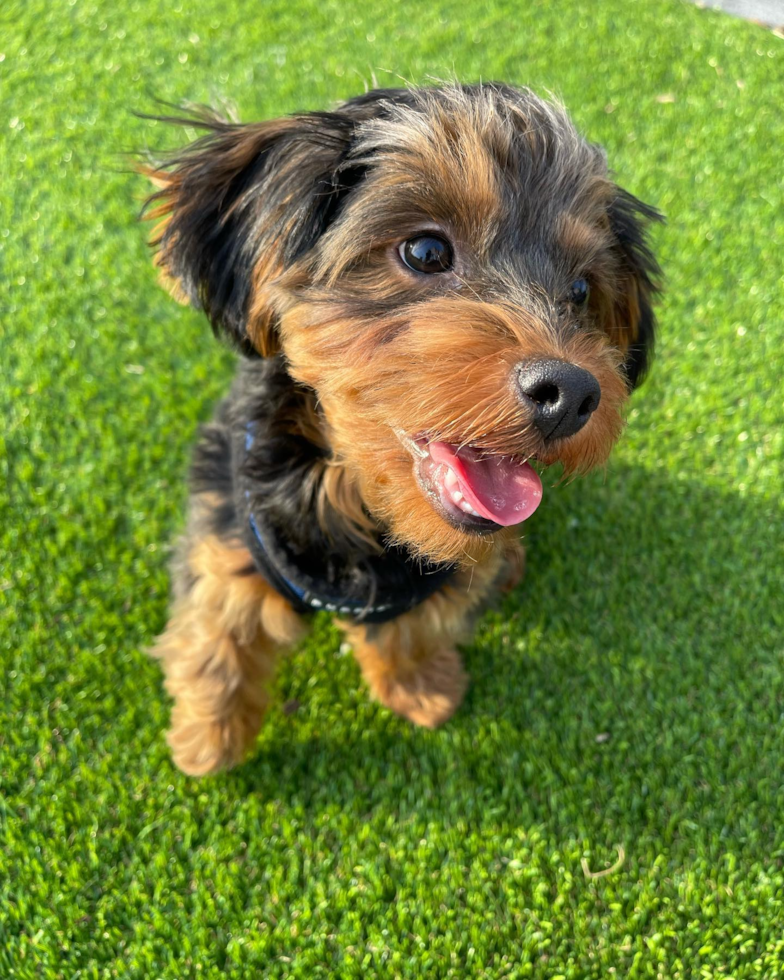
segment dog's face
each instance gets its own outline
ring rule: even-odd
[[[503,529],[523,522],[539,504],[542,482],[529,461],[578,473],[605,461],[621,431],[623,403],[644,372],[654,330],[650,302],[657,266],[645,243],[643,223],[657,213],[613,185],[602,152],[580,138],[563,112],[526,91],[489,85],[370,93],[337,109],[248,127],[211,120],[211,133],[159,172],[159,263],[185,296],[204,305],[215,325],[247,350],[284,354],[292,377],[315,391],[331,450],[356,481],[365,506],[395,540],[432,559],[463,560],[481,557]]]

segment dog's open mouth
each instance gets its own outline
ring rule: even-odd
[[[404,440],[407,446],[414,449],[415,471],[420,485],[439,511],[453,524],[480,532],[492,532],[503,526],[519,524],[531,516],[537,508],[542,498],[542,486],[540,478],[529,462],[514,457],[490,455],[472,447],[456,447],[447,443],[418,438]]]

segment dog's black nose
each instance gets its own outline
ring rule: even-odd
[[[574,364],[556,359],[543,359],[522,363],[517,367],[516,382],[520,400],[528,407],[532,421],[545,440],[568,437],[581,430],[600,403],[601,389],[597,379],[588,371]]]

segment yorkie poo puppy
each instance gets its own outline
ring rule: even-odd
[[[158,267],[177,296],[205,309],[215,331],[231,339],[243,356],[232,390],[200,435],[193,464],[188,525],[174,564],[174,599],[170,622],[156,646],[174,702],[169,740],[177,766],[189,774],[206,774],[240,762],[252,746],[262,723],[277,652],[297,639],[314,609],[335,613],[375,699],[415,723],[433,728],[451,717],[468,684],[455,646],[486,597],[522,569],[520,526],[541,504],[541,471],[558,463],[570,475],[604,463],[621,432],[624,404],[644,374],[655,329],[651,305],[659,272],[644,227],[659,214],[614,184],[601,149],[583,140],[563,110],[526,91],[497,83],[376,91],[352,99],[335,109],[242,126],[205,112],[183,121],[207,133],[178,155],[146,170],[158,189],[150,199]]]

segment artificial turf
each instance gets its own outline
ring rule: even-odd
[[[372,977],[733,978],[784,976],[784,593],[783,435],[784,43],[761,28],[677,2],[361,2],[346,0],[182,3],[7,0],[0,14],[0,368],[0,648],[0,978]],[[144,187],[123,162],[126,149],[171,146],[174,135],[131,114],[165,100],[232,98],[246,119],[323,106],[361,90],[376,74],[379,85],[456,73],[462,80],[497,78],[559,93],[586,134],[605,145],[622,184],[667,212],[655,243],[667,274],[657,361],[648,383],[634,398],[629,428],[606,473],[551,490],[527,527],[527,580],[483,620],[464,656],[474,684],[461,712],[442,731],[419,731],[369,701],[354,663],[327,618],[279,671],[272,710],[253,759],[232,773],[201,781],[185,778],[171,765],[163,737],[168,711],[158,667],[143,653],[166,619],[169,545],[182,522],[185,465],[195,430],[228,385],[234,357],[217,346],[200,314],[179,307],[157,287],[137,214]]]

